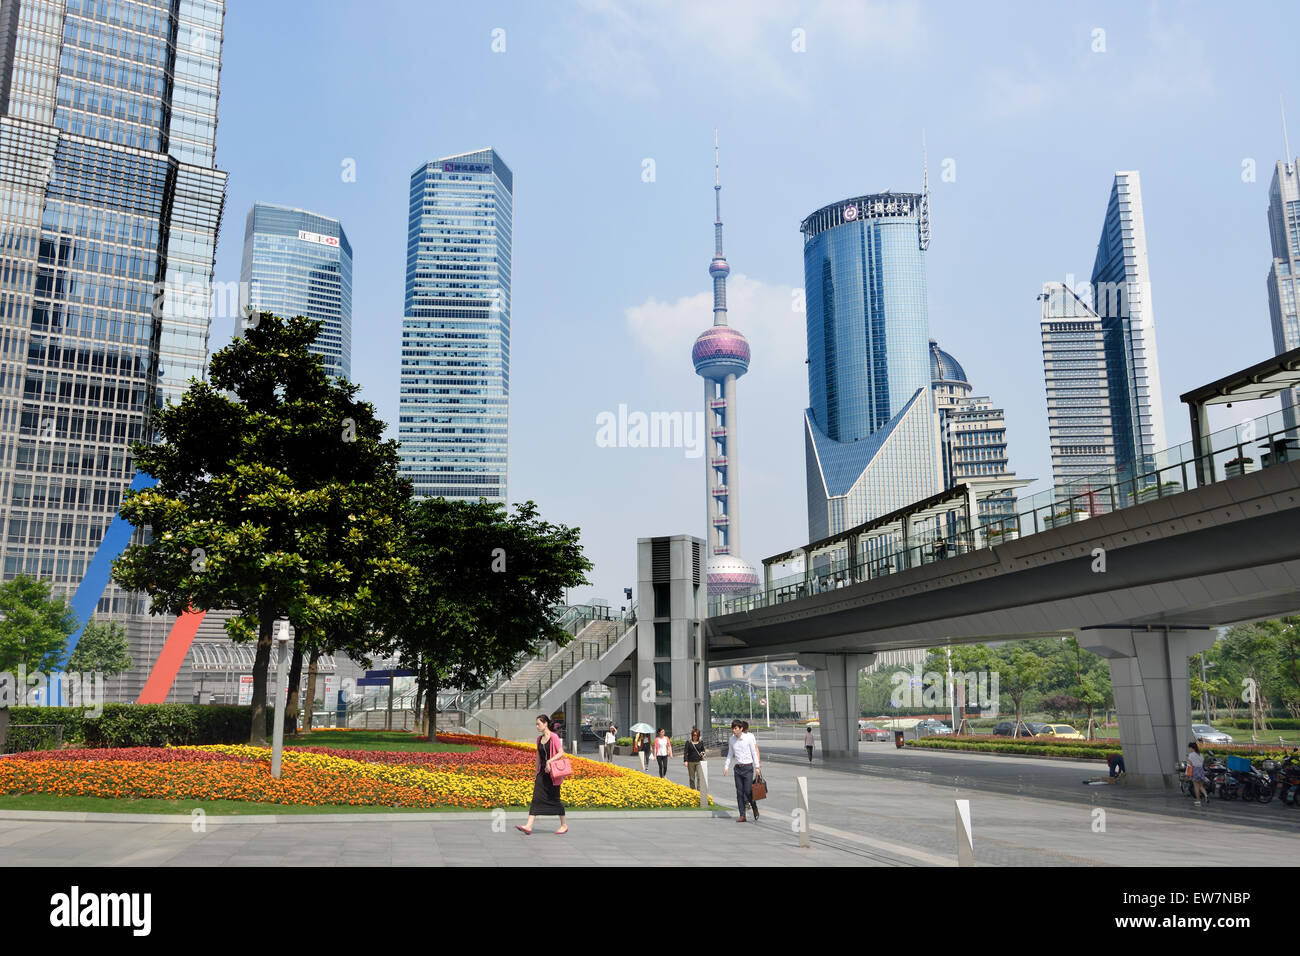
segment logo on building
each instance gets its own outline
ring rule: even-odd
[[[300,240],[312,242],[335,247],[339,246],[340,240],[336,237],[319,234],[304,230],[298,230],[298,237]]]
[[[853,221],[857,218],[858,212],[858,207],[854,204],[850,204],[843,210],[843,217],[845,221]]]

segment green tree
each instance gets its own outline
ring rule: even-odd
[[[432,733],[436,731],[436,702],[439,685],[450,684],[469,691],[483,686],[493,676],[545,642],[567,643],[572,636],[554,621],[551,610],[563,600],[566,589],[588,584],[585,574],[592,567],[581,550],[578,529],[543,522],[533,501],[516,505],[513,515],[500,503],[437,499],[412,502],[406,509],[402,555],[416,572],[394,632],[393,646],[403,663],[417,670],[419,688]]]
[[[287,616],[305,635],[318,634],[333,620],[357,616],[372,600],[365,592],[369,579],[337,551],[340,527],[355,551],[370,553],[351,536],[394,535],[393,525],[365,513],[367,463],[363,460],[377,449],[378,435],[354,442],[361,418],[348,422],[342,413],[355,404],[353,387],[337,385],[325,374],[321,357],[308,350],[322,326],[317,322],[262,313],[258,322],[211,358],[209,383],[193,381],[179,403],[165,406],[154,418],[158,443],[134,447],[138,466],[157,480],[155,487],[127,494],[119,513],[134,525],[152,529],[149,543],[130,547],[114,564],[114,577],[122,586],[150,594],[154,613],[180,614],[189,608],[238,611],[225,625],[234,641],[256,641],[250,742],[264,743],[268,669],[275,622]],[[391,558],[385,572],[398,573],[401,559]]]
[[[130,669],[134,663],[128,653],[129,647],[126,631],[122,625],[116,621],[100,622],[92,619],[86,625],[67,666],[68,671],[85,672],[100,672],[107,676],[112,676]]]
[[[0,671],[8,675],[4,698],[0,700],[0,749],[5,742],[10,717],[8,705],[11,697],[17,703],[19,694],[25,694],[26,688],[15,684],[19,667],[29,672],[48,672],[58,669],[64,655],[67,642],[78,624],[76,616],[64,597],[52,595],[50,583],[25,575],[20,575],[0,585]]]
[[[1012,641],[998,649],[997,664],[1000,675],[1000,689],[1013,700],[1017,725],[1021,722],[1023,705],[1029,695],[1039,689],[1047,672],[1047,665],[1043,658],[1032,650],[1022,645],[1027,642]]]

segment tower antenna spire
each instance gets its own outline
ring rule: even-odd
[[[715,223],[721,224],[720,207],[720,186],[719,163],[719,151],[718,132],[716,127],[715,130]],[[721,246],[719,245],[718,249],[719,255],[721,252]]]
[[[1282,126],[1284,138],[1284,150],[1285,148],[1284,160],[1287,166],[1291,166],[1294,159],[1290,151],[1285,115],[1285,110],[1283,97],[1280,94],[1279,101],[1281,112]]]
[[[918,231],[919,247],[921,251],[925,251],[930,243],[931,238],[929,216],[928,160],[925,135],[923,129],[923,183],[918,223]]]

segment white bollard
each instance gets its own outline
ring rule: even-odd
[[[699,765],[700,785],[700,807],[707,809],[709,798],[709,793],[707,767],[707,761],[702,759]]]
[[[958,866],[975,866],[973,852],[973,843],[970,816],[970,800],[955,800]]]
[[[807,777],[800,776],[796,778],[796,787],[797,807],[801,817],[798,828],[801,848],[809,848],[810,840],[809,804],[807,782]]]

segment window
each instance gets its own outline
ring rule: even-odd
[[[655,665],[655,696],[657,700],[672,697],[671,686],[672,682],[671,671],[671,663],[658,661]]]
[[[658,622],[654,624],[655,642],[655,658],[672,658],[671,643],[671,624],[667,622]]]
[[[653,584],[654,617],[671,617],[670,586],[667,582]]]

